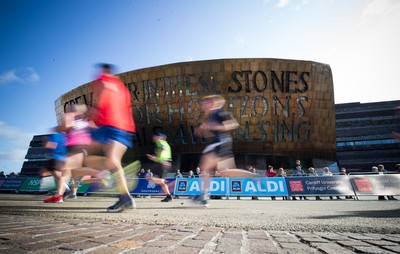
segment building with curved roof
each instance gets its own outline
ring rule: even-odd
[[[310,61],[260,58],[224,59],[177,63],[135,70],[117,74],[129,89],[132,96],[132,110],[137,129],[137,138],[134,150],[129,150],[124,159],[128,161],[140,158],[146,168],[147,164],[144,154],[153,152],[152,131],[161,131],[167,134],[173,151],[174,167],[186,171],[196,168],[202,150],[205,146],[205,140],[194,135],[194,129],[201,121],[205,114],[200,109],[201,97],[211,94],[221,94],[226,100],[225,108],[239,121],[240,127],[232,132],[234,143],[233,149],[238,167],[243,168],[248,165],[263,169],[268,165],[277,167],[291,168],[297,158],[302,160],[304,166],[315,164],[327,165],[336,160],[336,134],[334,92],[332,74],[329,65]],[[62,115],[69,104],[81,104],[92,105],[94,81],[82,85],[60,96],[54,104],[58,121],[62,120]]]

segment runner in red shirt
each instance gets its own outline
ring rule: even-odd
[[[126,151],[128,147],[133,147],[133,139],[136,132],[131,110],[131,96],[129,91],[119,78],[111,75],[111,66],[107,64],[102,64],[102,73],[96,82],[94,90],[94,101],[91,110],[90,118],[96,123],[99,128],[92,134],[93,141],[88,150],[89,155],[85,159],[84,164],[89,167],[101,170],[107,169],[113,172],[117,172],[117,182],[120,193],[119,200],[112,206],[108,207],[107,212],[120,212],[127,208],[135,208],[135,203],[129,191],[121,161],[122,157]],[[96,156],[100,152],[105,156]]]

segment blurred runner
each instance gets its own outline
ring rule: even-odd
[[[153,175],[147,179],[161,186],[162,190],[166,193],[166,197],[160,201],[163,202],[169,202],[174,201],[169,190],[168,186],[165,181],[165,177],[167,173],[171,171],[171,163],[172,159],[171,150],[170,146],[166,140],[167,136],[163,133],[157,132],[153,134],[153,140],[155,144],[155,154],[153,155],[147,154],[147,157],[151,160],[157,163],[153,171]]]
[[[221,177],[254,177],[255,174],[246,170],[236,169],[236,166],[232,149],[232,139],[229,132],[230,131],[239,127],[238,122],[232,117],[230,113],[223,109],[226,100],[221,95],[210,95],[203,98],[201,107],[208,116],[207,120],[196,129],[196,135],[207,137],[209,143],[203,151],[199,166],[202,171],[201,175],[203,182],[202,195],[194,197],[194,200],[204,205],[208,205],[208,192],[210,172],[215,168]]]
[[[110,64],[101,64],[102,71],[94,87],[94,99],[90,114],[90,118],[94,121],[99,128],[95,130],[92,136],[93,140],[88,149],[88,154],[83,163],[88,167],[100,170],[104,170],[108,169],[113,172],[116,172],[116,180],[120,194],[118,201],[113,205],[107,208],[107,212],[120,212],[127,208],[135,208],[135,203],[129,191],[123,168],[121,164],[121,160],[128,147],[133,147],[133,139],[136,131],[131,109],[131,95],[129,91],[119,78],[111,74],[112,69]]]
[[[49,157],[48,163],[47,167],[41,170],[41,175],[45,174],[44,170],[45,171],[49,171],[56,181],[57,190],[55,194],[51,197],[44,199],[44,203],[62,203],[64,198],[60,194],[59,190],[63,190],[64,186],[63,185],[64,183],[62,179],[62,170],[65,164],[65,161],[67,157],[67,149],[65,145],[67,140],[65,134],[62,132],[60,127],[55,127],[53,132],[49,137],[45,145],[48,151],[46,155]]]

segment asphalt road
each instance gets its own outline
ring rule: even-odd
[[[13,194],[1,194],[0,196],[0,214],[24,215],[72,219],[99,220],[118,223],[123,222],[138,224],[198,226],[230,228],[241,228],[247,230],[265,230],[315,232],[344,232],[390,234],[400,234],[400,201],[378,201],[376,197],[365,198],[361,200],[330,200],[326,197],[321,201],[316,201],[313,197],[306,201],[285,201],[280,198],[273,201],[269,198],[260,198],[260,200],[252,200],[248,198],[223,200],[210,200],[209,207],[200,206],[185,197],[166,203],[160,203],[161,197],[143,198],[135,198],[137,209],[114,214],[106,212],[105,208],[111,205],[116,201],[115,197],[80,196],[75,200],[67,200],[61,204],[43,204],[44,195]]]

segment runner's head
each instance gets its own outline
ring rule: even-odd
[[[155,141],[160,139],[165,140],[167,139],[167,135],[163,133],[159,132],[155,132],[153,135],[153,140]]]
[[[212,104],[210,105],[209,105],[208,109],[217,109],[222,108],[225,104],[226,101],[225,98],[220,95],[210,95],[203,97],[202,101],[202,105],[205,104],[205,105]]]

